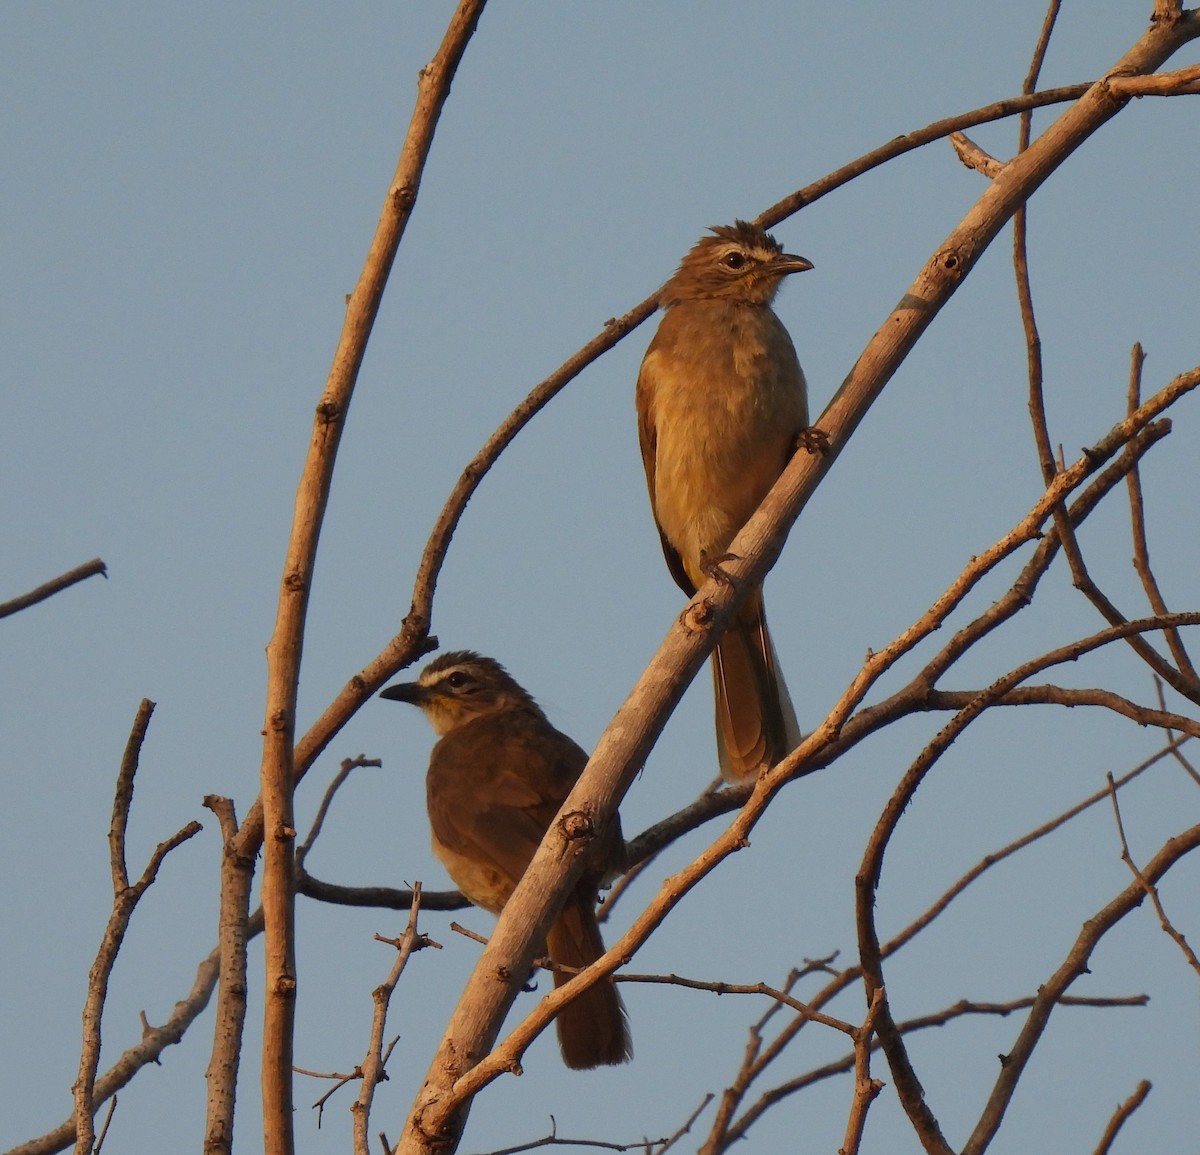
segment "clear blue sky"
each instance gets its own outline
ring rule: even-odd
[[[111,986],[102,1068],[183,997],[215,937],[219,832],[201,797],[226,793],[244,815],[256,795],[268,640],[291,508],[312,414],[411,111],[417,71],[437,48],[452,4],[51,5],[9,2],[0,45],[0,313],[5,405],[0,466],[1,600],[97,555],[110,572],[1,624],[6,798],[0,822],[3,1013],[1,1148],[44,1132],[69,1114],[86,977],[110,904],[106,835],[115,773],[139,699],[157,701],[135,796],[129,855],[137,872],[156,843],[196,816],[207,829],[169,859],[137,914]],[[450,97],[349,417],[318,565],[301,688],[301,727],[388,641],[409,605],[415,562],[451,483],[491,430],[532,385],[665,279],[705,226],[747,216],[895,135],[1018,91],[1044,13],[1040,3],[820,6],[773,2],[497,3],[486,10]],[[926,608],[966,562],[1020,519],[1041,488],[1025,410],[1025,362],[1005,232],[887,389],[799,523],[767,587],[771,621],[804,725],[820,719],[861,663]],[[496,655],[580,743],[592,745],[679,610],[646,505],[631,396],[649,325],[584,373],[520,436],[469,507],[443,573],[433,627],[443,643]],[[1131,343],[1147,346],[1147,389],[1200,362],[1200,230],[1195,229],[1200,110],[1195,97],[1138,102],[1054,175],[1031,208],[1033,285],[1045,346],[1050,432],[1070,458],[1121,415]],[[852,880],[865,837],[894,781],[941,723],[934,717],[902,726],[789,790],[741,853],[651,941],[632,969],[775,984],[802,959],[854,951]],[[1148,1010],[1059,1011],[996,1151],[1091,1150],[1112,1108],[1145,1076],[1156,1084],[1123,1149],[1183,1150],[1198,1131],[1195,976],[1143,911],[1098,954],[1087,993],[1152,993]],[[904,820],[879,892],[885,932],[900,927],[975,861],[1155,750],[1156,735],[1093,713],[1043,710],[982,722],[948,757]],[[778,227],[777,236],[816,265],[780,295],[818,413],[921,265],[984,187],[943,142],[877,171]],[[668,1134],[734,1071],[760,1002],[643,986],[627,990],[637,1057],[626,1069],[582,1075],[562,1071],[551,1036],[530,1050],[525,1073],[479,1098],[463,1151],[484,1151],[546,1133],[622,1142]],[[889,975],[900,1015],[1029,994],[1060,961],[1080,923],[1128,881],[1105,809],[989,879]],[[429,851],[421,780],[433,736],[417,713],[375,701],[334,743],[297,798],[305,821],[341,757],[381,756],[347,786],[309,863],[316,875],[351,884],[447,883]],[[299,1065],[347,1072],[363,1057],[375,985],[392,961],[370,934],[397,932],[401,916],[300,904]],[[477,948],[431,912],[423,925],[446,949],[414,958],[394,1007],[399,1046],[373,1120],[394,1139]],[[1145,470],[1153,550],[1174,609],[1197,608],[1198,405],[1191,399]],[[130,1153],[200,1142],[211,1015],[122,1094],[109,1145]],[[932,1104],[959,1143],[1019,1025],[1003,1019],[934,1031],[912,1047]],[[714,774],[708,673],[682,704],[622,810],[630,836],[691,799]],[[1139,36],[1150,4],[1067,3],[1044,70],[1043,87],[1096,77]],[[1029,625],[974,657],[952,686],[979,685],[1052,644],[1095,631],[1100,622],[1060,575]],[[775,1109],[752,1133],[747,1151],[836,1151],[851,1087],[840,1080]],[[1196,793],[1167,765],[1129,795],[1126,823],[1142,858],[1192,819]],[[1116,503],[1083,537],[1099,578],[1133,615],[1144,609],[1129,566],[1125,511]],[[327,1086],[298,1078],[298,1150],[346,1151],[348,1091],[333,1100],[320,1132],[308,1107]],[[1152,700],[1152,686],[1122,653],[1062,675]],[[887,1093],[873,1111],[864,1152],[900,1155],[917,1150]],[[257,1145],[257,1052],[250,1042],[239,1106],[239,1149]],[[815,1033],[780,1064],[779,1080],[843,1053],[842,1040]],[[695,834],[649,871],[616,922],[705,844]],[[1164,896],[1194,940],[1196,868],[1184,868]],[[973,134],[1002,158],[1017,138],[1011,121]],[[262,949],[254,945],[251,1036],[258,1032]],[[976,612],[1016,573],[979,590]],[[857,993],[834,1011],[861,1014]]]

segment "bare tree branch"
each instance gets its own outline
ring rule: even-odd
[[[266,987],[262,1065],[264,1135],[266,1155],[293,1155],[292,1051],[297,978],[294,944],[294,839],[293,794],[297,778],[295,752],[295,711],[305,622],[316,552],[341,436],[362,361],[398,246],[417,198],[424,166],[454,75],[483,10],[485,0],[460,0],[437,54],[420,73],[416,106],[361,277],[349,298],[344,326],[322,399],[317,407],[309,453],[301,475],[283,572],[275,627],[267,651],[268,670],[261,779],[261,817],[253,810],[244,827],[240,850],[244,859],[254,858],[250,848],[259,835],[258,822],[265,833],[262,890],[266,935],[265,953]]]
[[[838,1059],[814,1068],[765,1091],[742,1115],[719,1131],[715,1126],[708,1142],[701,1149],[701,1155],[718,1155],[747,1137],[750,1130],[770,1109],[789,1097],[825,1080],[855,1071],[857,1052],[851,1051]],[[986,1002],[962,999],[943,1010],[905,1020],[897,1025],[905,1038],[919,1031],[944,1027],[961,1018],[969,1016],[1005,1017],[1030,1008],[1034,1002],[1033,995],[1005,1002]],[[1064,996],[1059,1005],[1107,1009],[1144,1007],[1149,1002],[1145,995],[1118,997],[1084,997]],[[756,1079],[765,1071],[768,1064],[762,1061],[752,1075]],[[877,1037],[871,1044],[872,1053],[880,1048]],[[751,1080],[741,1089],[744,1095]]]
[[[1117,1108],[1109,1122],[1093,1155],[1108,1155],[1120,1129],[1131,1115],[1144,1101],[1151,1089],[1151,1082],[1142,1080],[1131,1096]]]
[[[1113,777],[1110,773],[1107,777],[1111,800],[1121,846],[1121,857],[1150,899],[1159,918],[1162,929],[1179,947],[1191,968],[1200,976],[1200,962],[1183,934],[1176,929],[1167,915],[1163,906],[1156,886],[1149,881],[1135,862],[1130,851],[1126,837]]]
[[[1143,76],[1128,76],[1114,75],[1109,77],[1107,82],[1115,95],[1125,97],[1190,95],[1200,93],[1200,65],[1195,65],[1168,73],[1159,73]]]
[[[238,853],[238,829],[234,804],[229,798],[210,795],[204,799],[204,805],[218,817],[222,835],[222,853],[220,873],[220,905],[218,927],[219,990],[211,1055],[207,1073],[207,1104],[204,1147],[205,1155],[229,1155],[233,1148],[235,1102],[246,1010],[248,915],[254,863]]]
[[[83,1040],[78,1074],[72,1089],[75,1102],[75,1148],[78,1155],[91,1155],[95,1141],[94,1118],[97,1102],[95,1085],[101,1042],[101,1022],[110,976],[134,910],[141,897],[156,878],[159,867],[168,853],[201,830],[200,824],[192,821],[156,848],[138,882],[130,885],[126,866],[125,841],[137,765],[154,704],[144,698],[139,706],[118,775],[109,836],[114,898],[112,910],[98,952],[89,973],[88,991],[83,1012]]]
[[[1154,576],[1149,557],[1149,550],[1139,469],[1135,462],[1127,476],[1134,555],[1134,568],[1141,581],[1151,608],[1155,614],[1167,614],[1168,608]],[[1171,656],[1183,677],[1191,684],[1200,686],[1200,678],[1177,631],[1167,631],[1165,637]],[[1128,394],[1128,412],[1134,412],[1140,404],[1144,354],[1140,343],[1135,343],[1132,350]]]
[[[674,974],[663,975],[623,973],[615,977],[620,983],[671,985],[723,995],[736,994],[764,996],[779,1004],[795,1011],[806,1020],[813,1021],[853,1037],[859,1029],[852,1024],[820,1012],[789,994],[787,990],[773,987],[763,982],[747,984],[690,979]]]
[[[382,768],[382,760],[377,758],[372,759],[360,754],[353,758],[343,759],[338,772],[325,791],[313,820],[308,836],[297,848],[295,859],[297,874],[302,870],[304,861],[320,833],[336,793],[345,782],[354,769],[367,767]],[[411,904],[411,894],[407,904]]]
[[[1182,15],[1182,0],[1155,0],[1151,19],[1155,22],[1169,22],[1178,20]]]
[[[855,883],[857,898],[860,958],[867,992],[873,999],[876,989],[886,992],[878,1020],[879,1035],[903,1106],[926,1149],[949,1151],[891,1015],[882,968],[883,959],[874,920],[874,897],[880,880],[884,851],[903,813],[931,768],[962,732],[999,697],[1034,674],[1125,637],[1128,632],[1161,629],[1168,625],[1200,624],[1200,613],[1127,623],[1051,651],[1019,667],[998,680],[963,709],[930,742],[906,772],[883,811],[870,838]]]
[[[0,604],[0,618],[14,614],[48,598],[72,585],[98,574],[107,577],[106,564],[98,558],[81,565],[41,585],[27,593]]]
[[[1086,971],[1091,953],[1104,934],[1144,900],[1146,892],[1141,880],[1136,880],[1085,923],[1074,945],[1063,963],[1039,990],[1029,1014],[1012,1050],[1004,1058],[992,1092],[976,1127],[962,1151],[962,1155],[982,1155],[998,1129],[1004,1113],[1026,1065],[1047,1024],[1052,1011],[1072,982]],[[1144,868],[1144,876],[1152,883],[1157,882],[1173,864],[1200,845],[1200,826],[1195,826],[1169,840]]]
[[[839,1155],[856,1155],[860,1147],[869,1108],[883,1088],[884,1083],[870,1075],[870,1060],[874,1038],[874,1023],[882,1003],[882,992],[877,992],[868,1010],[867,1016],[862,1026],[854,1032],[854,1060],[855,1084],[851,1107],[847,1121],[843,1145],[839,1150]]]
[[[413,951],[419,947],[421,937],[416,929],[421,903],[421,882],[413,885],[413,897],[408,922],[397,950],[396,958],[386,980],[372,992],[374,1007],[369,1047],[361,1066],[362,1082],[359,1094],[351,1108],[353,1121],[353,1139],[355,1155],[369,1155],[369,1119],[375,1089],[386,1075],[383,1039],[391,997]]]
[[[1028,405],[1033,427],[1035,444],[1044,485],[1049,485],[1056,471],[1046,419],[1043,390],[1043,372],[1040,336],[1037,327],[1029,278],[1027,243],[1027,204],[1022,204],[1014,215],[1013,262],[1021,317],[1026,339],[1029,400]],[[1060,8],[1060,0],[1051,0],[1022,90],[1029,93],[1035,88]],[[1032,111],[1025,111],[1020,115],[1018,153],[1026,151],[1030,143],[1032,124]],[[1060,508],[1055,514],[1056,524],[1064,515]]]

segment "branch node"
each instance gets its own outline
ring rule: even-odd
[[[591,815],[584,811],[572,811],[563,815],[559,823],[564,837],[568,842],[580,840],[589,840],[595,836],[595,826]]]
[[[680,624],[688,634],[702,633],[710,627],[714,616],[713,605],[706,599],[698,602],[689,603],[680,616]]]
[[[959,159],[965,166],[978,172],[993,180],[1006,167],[1005,163],[990,155],[961,132],[955,132],[950,135],[949,139]]]

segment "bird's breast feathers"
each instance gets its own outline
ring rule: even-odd
[[[807,420],[804,379],[786,330],[768,308],[707,308],[714,302],[694,302],[671,308],[643,362],[639,384],[639,402],[647,411],[653,431],[653,504],[657,522],[692,571],[702,553],[721,553],[762,500],[783,469]]]

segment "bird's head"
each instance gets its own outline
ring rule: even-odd
[[[702,237],[683,259],[676,273],[661,291],[660,304],[664,308],[683,301],[718,298],[769,306],[786,275],[813,269],[812,263],[805,258],[784,252],[781,245],[766,231],[748,222],[736,221],[733,226],[713,226],[710,231],[713,235]]]
[[[397,683],[382,690],[379,696],[389,700],[408,702],[419,707],[440,736],[476,718],[504,710],[537,708],[532,698],[507,672],[499,662],[471,651],[452,651],[440,655],[424,668],[415,682]]]

